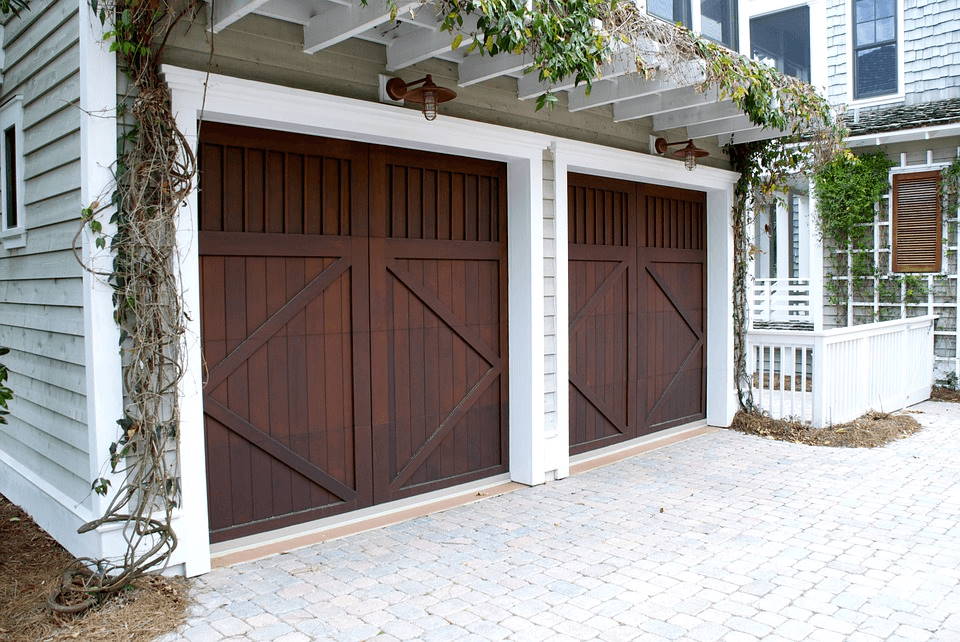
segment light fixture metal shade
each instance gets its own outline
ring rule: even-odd
[[[681,149],[671,152],[671,156],[678,159],[683,160],[687,169],[692,171],[696,166],[697,158],[709,156],[709,152],[696,146],[691,139],[670,143],[663,138],[657,138],[654,145],[655,151],[662,155],[667,153],[670,146],[683,145],[685,146]]]
[[[410,103],[422,105],[422,111],[425,118],[429,121],[435,120],[437,116],[437,105],[453,100],[458,95],[454,91],[444,87],[437,86],[432,80],[432,76],[428,74],[424,78],[410,82],[405,82],[399,78],[391,78],[386,85],[386,91],[389,97],[394,100],[403,100]]]

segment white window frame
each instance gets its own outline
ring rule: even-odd
[[[743,51],[743,25],[745,17],[747,13],[744,9],[744,5],[748,4],[748,0],[733,0],[736,4],[736,15],[734,27],[736,43],[732,50],[739,51]],[[690,30],[698,34],[702,35],[702,13],[701,0],[689,0],[690,6]],[[664,20],[656,15],[647,13],[647,0],[634,0],[640,11],[657,19]],[[712,42],[725,46],[724,44],[707,37]]]
[[[897,92],[889,94],[861,99],[855,99],[854,87],[855,79],[855,39],[853,19],[853,5],[856,0],[845,0],[845,21],[849,41],[845,43],[846,55],[846,67],[847,105],[851,107],[867,107],[904,101],[905,95],[904,52],[905,47],[904,28],[904,10],[905,0],[896,0],[897,76]]]
[[[809,8],[810,31],[810,83],[826,96],[826,48],[826,30],[813,27],[826,23],[826,0],[744,0],[743,4],[747,8],[740,20],[741,27],[740,52],[749,57],[753,48],[750,36],[750,22],[752,18],[762,17],[805,6]]]
[[[25,197],[24,178],[25,166],[23,148],[23,97],[18,95],[5,103],[0,109],[0,240],[5,250],[25,247],[27,234],[26,227],[24,197]],[[16,192],[16,226],[7,227],[8,217],[6,191],[7,161],[5,133],[9,127],[14,127],[16,148],[15,163],[16,179],[14,188]]]

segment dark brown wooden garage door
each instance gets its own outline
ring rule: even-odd
[[[201,318],[204,356],[208,373],[204,391],[211,540],[220,541],[424,492],[506,471],[507,445],[505,168],[503,164],[290,134],[206,123],[201,132]]]
[[[570,374],[570,452],[579,453],[705,417],[705,202],[703,193],[582,175],[572,174],[568,177]]]

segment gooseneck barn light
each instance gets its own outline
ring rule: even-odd
[[[422,105],[422,111],[425,118],[429,121],[435,120],[437,116],[437,105],[452,100],[458,95],[452,90],[438,86],[433,81],[429,74],[422,78],[408,83],[399,78],[391,78],[386,84],[386,92],[392,100],[404,100],[408,102]]]
[[[685,145],[684,148],[672,152],[671,156],[684,160],[685,167],[691,171],[695,169],[697,165],[697,158],[705,157],[709,155],[707,151],[698,147],[693,143],[692,139],[684,141],[669,143],[663,138],[657,138],[655,142],[655,151],[661,155],[665,154],[670,146]]]

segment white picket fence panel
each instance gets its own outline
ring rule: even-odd
[[[809,279],[796,279],[756,278],[752,287],[751,300],[751,318],[753,322],[779,323],[798,322],[813,323],[812,308],[811,285]]]
[[[871,410],[891,412],[928,399],[933,381],[933,335],[935,315],[818,331],[788,330],[751,330],[748,334],[748,371],[752,377],[755,404],[774,417],[799,419],[818,427],[852,420]]]

